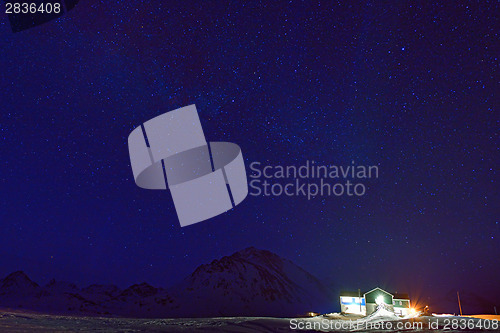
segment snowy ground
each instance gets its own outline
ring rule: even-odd
[[[499,327],[493,325],[492,319],[499,320],[500,316],[489,317],[489,326],[486,322],[487,319],[444,316],[434,317],[422,317],[411,319],[398,319],[392,314],[382,312],[362,319],[355,319],[337,314],[333,314],[311,318],[265,318],[247,317],[192,319],[137,319],[115,318],[59,316],[18,312],[0,312],[0,332],[121,332],[238,332],[242,333],[249,332],[345,332],[349,331],[366,332],[394,332],[398,331],[413,332],[423,332],[427,331],[438,332],[442,331],[451,332],[487,332],[500,331]],[[460,325],[460,320],[465,320],[466,325],[469,325],[470,330],[451,329],[453,319],[459,320],[456,325]],[[422,325],[411,329],[411,325]],[[451,330],[445,330],[447,323]],[[487,324],[490,329],[485,330]]]

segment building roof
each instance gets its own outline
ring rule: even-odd
[[[392,293],[388,292],[378,287],[366,292],[362,291],[360,293],[357,291],[347,291],[345,290],[340,292],[340,296],[353,297],[358,297],[360,294],[362,298],[363,297],[367,294],[376,290],[380,290],[384,292],[393,296],[393,299],[396,299],[409,300],[409,294],[405,293],[396,293],[398,292]]]
[[[393,296],[394,299],[409,299],[409,295],[406,293],[394,293]]]
[[[394,295],[378,287],[375,288],[365,293],[365,295],[373,292],[377,290],[378,290],[390,295],[391,296],[392,296]]]
[[[341,298],[343,296],[352,297],[356,297],[360,296],[363,297],[364,293],[364,292],[352,291],[341,291],[340,294]]]

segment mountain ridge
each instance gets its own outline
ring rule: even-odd
[[[22,271],[15,272],[0,280],[0,306],[5,306],[58,314],[104,315],[134,317],[202,317],[225,316],[294,316],[310,311],[327,311],[331,298],[331,293],[317,278],[291,261],[269,251],[249,247],[199,266],[179,283],[169,288],[155,287],[145,282],[134,284],[124,289],[111,285],[94,284],[81,288],[70,282],[52,280],[43,287],[34,282]]]

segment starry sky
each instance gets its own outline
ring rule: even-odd
[[[0,276],[22,269],[34,280],[45,284],[50,278],[72,281],[82,286],[92,283],[113,283],[123,287],[143,280],[157,286],[169,286],[192,272],[198,265],[250,246],[266,249],[291,260],[338,289],[370,289],[378,286],[430,300],[456,290],[476,293],[497,302],[500,298],[499,267],[500,240],[498,174],[498,84],[498,3],[493,1],[428,3],[403,1],[358,3],[326,1],[249,2],[171,1],[88,1],[58,19],[14,34],[5,16],[0,16],[0,104]],[[325,164],[348,165],[352,163],[379,166],[379,179],[366,180],[367,192],[363,197],[249,197],[236,208],[211,220],[181,229],[169,191],[145,191],[134,184],[126,141],[133,128],[161,113],[195,103],[208,141],[232,141],[241,147],[247,168],[252,161],[273,165],[299,165],[309,159]]]

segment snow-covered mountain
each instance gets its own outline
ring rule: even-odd
[[[112,315],[132,317],[203,317],[226,316],[295,316],[309,311],[324,312],[330,310],[332,303],[331,293],[312,275],[290,261],[270,252],[252,247],[200,266],[180,283],[168,289],[156,288],[146,283],[136,284],[122,290],[112,285],[92,285],[81,289],[71,283],[52,280],[48,285],[42,287],[30,280],[28,276],[22,272],[15,272],[0,281],[0,307],[20,308],[53,313],[92,315]]]
[[[179,315],[187,311],[183,304],[191,311],[199,316],[237,316],[242,314],[256,316],[291,316],[305,313],[309,311],[327,311],[332,299],[329,292],[318,279],[292,262],[266,250],[260,250],[252,247],[200,266],[173,291],[174,296],[181,304]]]
[[[10,274],[6,277],[0,281],[0,295],[7,296],[24,296],[33,295],[41,291],[39,285],[32,281],[23,271],[17,271]]]

